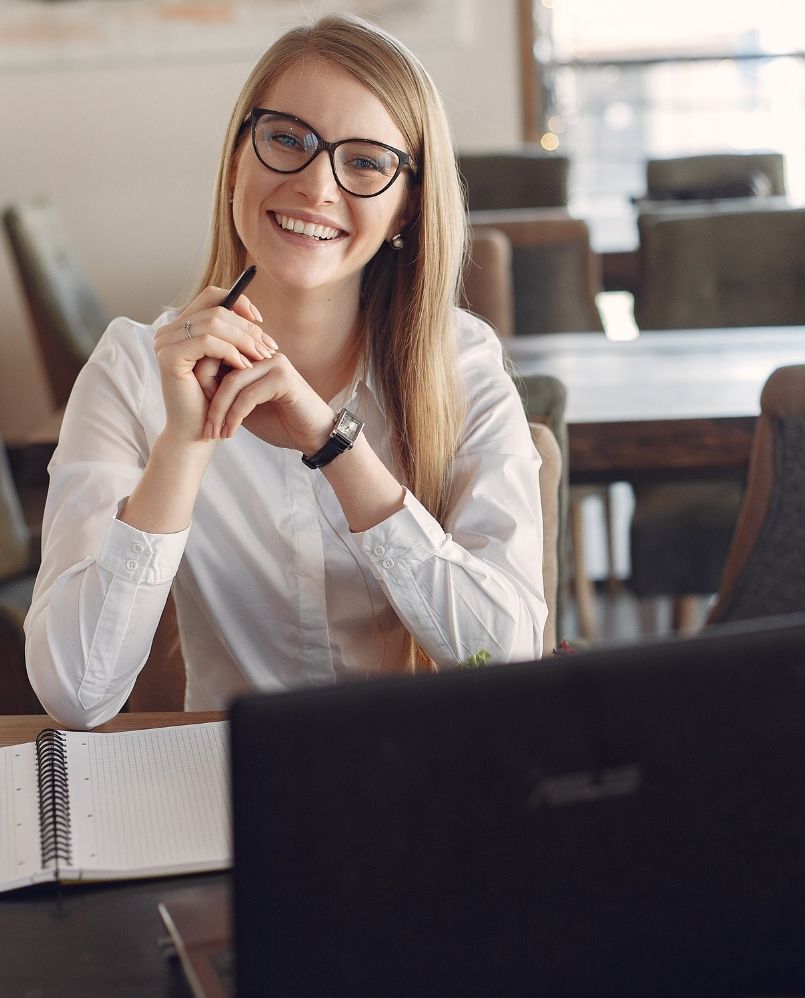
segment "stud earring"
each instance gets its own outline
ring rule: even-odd
[[[396,250],[402,249],[405,243],[404,239],[401,233],[398,233],[393,236],[390,241],[392,247]]]

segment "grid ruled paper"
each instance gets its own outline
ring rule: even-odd
[[[73,733],[67,734],[74,869],[60,871],[62,877],[132,876],[220,868],[231,863],[228,728],[226,722],[212,722],[113,734]]]

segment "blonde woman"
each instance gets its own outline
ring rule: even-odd
[[[451,667],[483,649],[497,662],[538,658],[546,612],[540,575],[541,537],[537,456],[494,331],[456,306],[465,240],[465,216],[446,116],[432,82],[415,57],[393,38],[355,18],[329,17],[281,37],[256,65],[234,109],[219,165],[209,258],[198,293],[184,309],[165,312],[149,327],[123,318],[113,321],[75,385],[54,459],[43,533],[43,561],[27,623],[29,678],[48,713],[72,727],[92,727],[122,708],[147,657],[169,590],[173,589],[187,674],[187,709],[221,708],[246,689],[276,690],[380,673]],[[229,309],[222,306],[227,289],[248,264],[256,277]]]

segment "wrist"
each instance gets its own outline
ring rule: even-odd
[[[346,451],[350,450],[359,438],[365,423],[347,408],[342,408],[335,418],[327,438],[319,448],[311,452],[303,452],[302,461],[309,468],[315,470],[324,468]]]
[[[197,474],[200,479],[215,452],[218,441],[212,441],[202,440],[189,442],[185,439],[175,439],[166,428],[156,437],[148,463],[163,463],[171,465],[178,473]]]

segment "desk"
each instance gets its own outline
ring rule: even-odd
[[[504,345],[518,372],[525,376],[537,373],[552,374],[563,381],[569,393],[566,412],[569,440],[569,472],[571,482],[639,481],[657,477],[745,474],[762,386],[771,371],[780,366],[805,362],[805,327],[752,328],[645,332],[632,341],[611,341],[599,333],[573,333],[508,338]]]
[[[61,887],[52,883],[0,895],[0,994],[45,998],[191,998],[178,961],[167,959],[159,943],[167,935],[157,910],[159,900],[183,886],[228,882],[227,872],[159,879]],[[95,730],[114,731],[223,719],[222,712],[121,715]],[[0,746],[30,740],[50,722],[46,715],[0,717]]]

